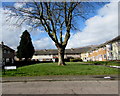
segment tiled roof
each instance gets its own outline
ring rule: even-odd
[[[84,47],[80,48],[77,48],[65,49],[65,54],[78,54],[86,52],[92,48],[90,47]],[[50,54],[57,55],[58,54],[58,50],[56,49],[46,49],[42,50],[36,50],[34,54],[37,55],[52,55]]]
[[[105,46],[107,44],[120,40],[120,35],[115,38],[113,38],[113,39],[108,41],[104,43],[99,45],[100,46],[96,46],[99,48]]]
[[[120,40],[120,35],[115,38],[113,38],[113,39],[106,42],[104,43],[107,44],[113,42]]]
[[[3,48],[9,50],[14,51],[16,51],[6,45],[3,45]],[[2,47],[1,43],[0,46],[1,47]]]
[[[106,42],[95,47],[90,50],[89,51],[89,52],[93,50],[95,50],[99,48],[103,47],[107,44],[120,40],[120,35],[115,38],[113,38],[113,39]]]

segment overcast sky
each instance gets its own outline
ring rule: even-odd
[[[67,48],[73,48],[85,46],[90,45],[97,45],[105,42],[108,40],[110,40],[118,35],[118,3],[116,2],[111,1],[109,4],[107,4],[103,7],[98,10],[97,9],[98,13],[93,17],[92,17],[85,21],[85,26],[82,31],[78,31],[74,34],[71,34],[71,37],[68,43]],[[12,24],[16,22],[17,18],[13,18],[8,22],[6,22],[6,18],[7,18],[6,14],[3,13],[9,10],[3,10],[2,7],[0,9],[2,13],[0,16],[0,23],[2,28],[0,28],[0,31],[2,31],[2,38],[0,35],[0,40],[3,41],[4,41],[4,43],[14,49],[16,49],[19,44],[20,38],[21,35],[23,31],[27,29],[28,31],[31,29],[29,25],[24,24],[20,26],[14,25]],[[31,32],[30,32],[33,44],[34,44],[35,49],[51,49],[56,48],[53,41],[46,35],[48,34],[38,29],[36,29]],[[17,7],[21,7],[24,5],[16,3],[14,6]]]

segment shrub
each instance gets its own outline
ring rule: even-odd
[[[19,67],[30,65],[38,63],[41,63],[38,61],[15,61],[13,65]]]
[[[58,62],[58,58],[55,58],[55,62]]]
[[[93,63],[96,65],[107,65],[108,63],[108,61],[94,61]]]
[[[89,63],[92,63],[96,65],[107,65],[114,62],[110,61],[89,61]]]
[[[70,59],[70,62],[80,62],[84,61],[80,58],[73,58],[75,59]]]
[[[66,62],[70,62],[70,60],[71,59],[67,58],[63,60]]]
[[[70,59],[70,62],[73,62],[74,60],[75,59]]]
[[[70,59],[75,59],[72,57],[67,57],[65,60],[65,62],[70,62]]]

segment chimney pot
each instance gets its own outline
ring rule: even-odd
[[[4,42],[2,40],[1,44],[4,45]]]

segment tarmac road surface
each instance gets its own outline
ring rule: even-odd
[[[27,82],[7,82],[2,84],[2,94],[118,94],[118,81],[116,80],[104,81],[100,80],[102,81],[43,81]]]

